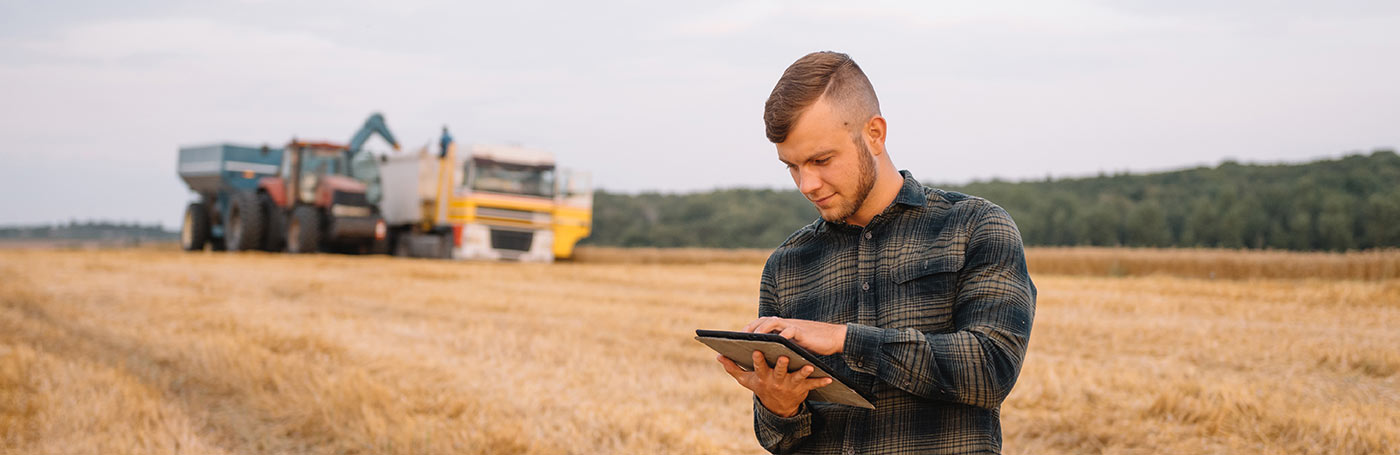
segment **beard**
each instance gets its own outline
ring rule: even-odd
[[[851,203],[843,206],[831,217],[822,217],[827,221],[844,223],[846,219],[854,215],[863,205],[872,190],[876,180],[876,174],[874,158],[869,152],[868,148],[861,137],[855,136],[854,141],[861,157],[858,161],[858,181]]]

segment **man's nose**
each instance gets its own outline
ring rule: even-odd
[[[817,196],[816,192],[820,189],[822,185],[820,176],[816,170],[811,167],[804,167],[799,169],[798,178],[798,183],[799,191],[808,196]]]

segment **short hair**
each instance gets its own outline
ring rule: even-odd
[[[792,127],[804,111],[825,94],[849,116],[860,115],[855,121],[862,122],[880,114],[878,98],[869,80],[853,59],[847,54],[829,51],[808,53],[787,68],[773,89],[765,105],[764,117],[767,137],[772,143],[780,143],[785,141]]]

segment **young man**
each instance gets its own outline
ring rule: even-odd
[[[1017,379],[1030,336],[1036,290],[1026,270],[1021,235],[1005,210],[981,198],[924,187],[907,171],[897,171],[885,147],[887,128],[872,86],[857,64],[845,54],[819,51],[800,58],[784,72],[766,103],[764,116],[768,136],[802,194],[816,206],[821,218],[794,233],[769,257],[761,277],[759,317],[743,330],[760,333],[777,332],[825,359],[875,396],[873,410],[805,400],[809,391],[828,384],[830,380],[808,378],[812,367],[788,372],[786,356],[769,369],[760,352],[753,353],[755,371],[745,371],[724,356],[717,359],[740,384],[754,392],[755,431],[761,445],[772,452],[864,454],[885,453],[998,453],[1001,449],[999,409]]]

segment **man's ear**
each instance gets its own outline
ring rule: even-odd
[[[881,116],[877,115],[869,119],[864,128],[862,135],[870,148],[873,155],[882,155],[885,151],[885,143],[887,136],[887,127],[885,119]]]

